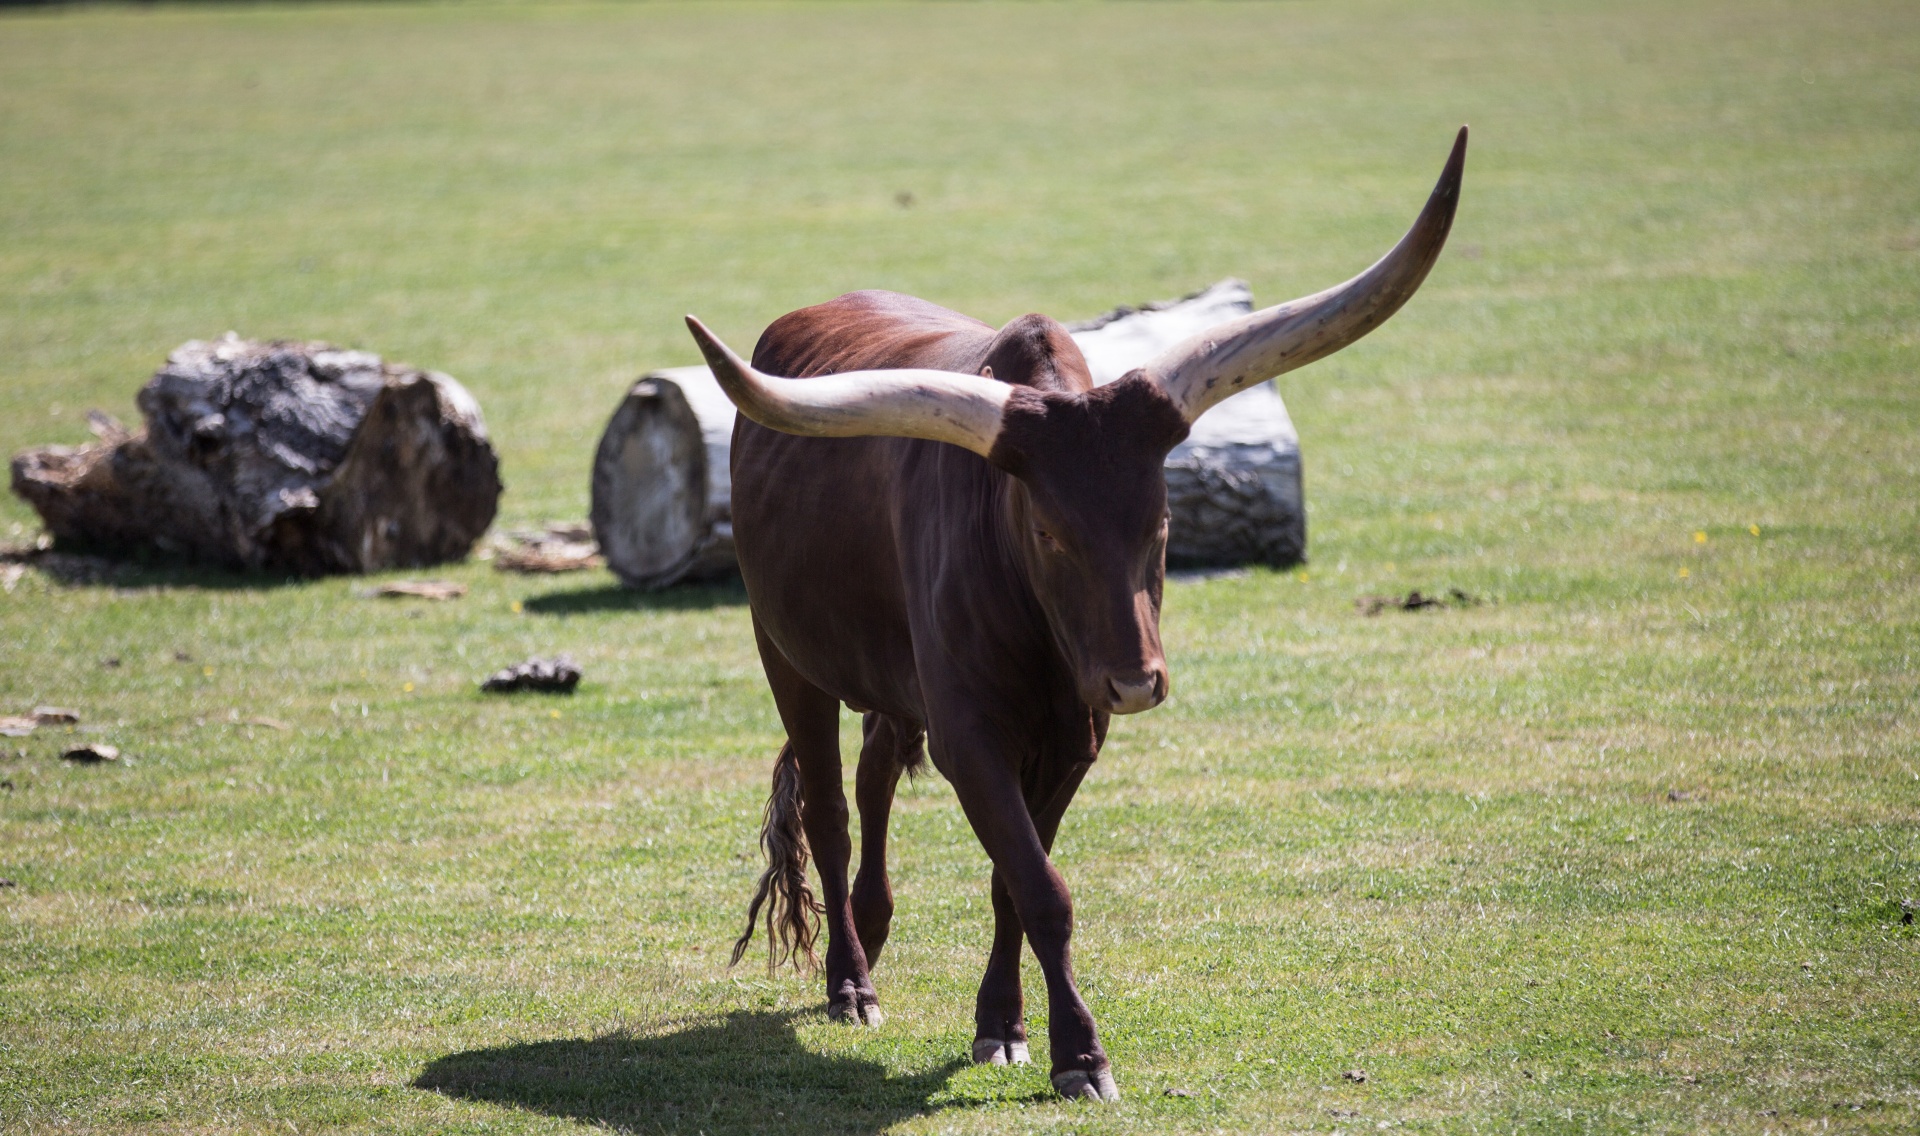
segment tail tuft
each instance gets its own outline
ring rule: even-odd
[[[768,862],[750,905],[745,929],[734,944],[729,966],[738,964],[748,948],[764,907],[769,946],[768,973],[787,963],[812,973],[820,966],[814,947],[824,906],[815,899],[807,879],[809,850],[802,825],[803,790],[797,755],[790,742],[782,747],[773,771],[771,792],[766,806],[760,843]]]

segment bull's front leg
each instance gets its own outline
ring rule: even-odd
[[[994,938],[976,1000],[976,1036],[971,1048],[974,1064],[1028,1064],[1030,1059],[1024,1015],[1024,1002],[1020,971],[1020,955],[1024,934],[1014,902],[1003,875],[997,869],[992,873],[991,890],[995,921]]]
[[[1029,1064],[1030,1058],[1024,1015],[1023,994],[1019,965],[1025,935],[1005,877],[996,869],[991,882],[995,925],[994,941],[976,1002],[976,1038],[972,1047],[975,1064]],[[1067,769],[1063,777],[1040,802],[1028,797],[1028,806],[1037,832],[1049,854],[1064,813],[1092,762],[1078,762]]]
[[[1061,814],[1087,766],[1079,764],[1042,809],[1031,809],[1013,768],[984,747],[946,754],[941,766],[946,773],[1011,902],[1013,921],[1001,917],[997,893],[995,947],[978,1007],[976,1054],[984,1053],[991,1041],[1004,1041],[1003,1060],[1014,1060],[1012,1036],[988,1036],[987,1030],[1014,1032],[1013,1022],[1019,1022],[1018,947],[1022,931],[1033,949],[1048,987],[1052,1081],[1057,1091],[1071,1099],[1118,1100],[1117,1089],[1091,1014],[1076,987],[1071,962],[1072,901],[1064,881],[1050,861],[1048,851]]]

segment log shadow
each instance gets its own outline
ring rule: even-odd
[[[26,565],[64,587],[104,587],[132,591],[166,588],[188,588],[219,591],[268,590],[309,582],[309,579],[278,572],[237,569],[148,548],[112,549],[57,541],[52,548],[0,546],[0,564]]]
[[[686,611],[745,605],[749,601],[744,585],[737,576],[727,580],[709,583],[683,584],[657,591],[631,589],[617,584],[606,584],[533,596],[522,601],[525,612],[543,615],[575,615],[607,612]]]
[[[821,1055],[801,1046],[792,1025],[799,1012],[740,1011],[652,1036],[620,1032],[593,1038],[535,1042],[455,1053],[431,1062],[412,1085],[460,1100],[488,1102],[628,1132],[701,1133],[711,1136],[785,1131],[875,1134],[902,1120],[936,1111],[933,1099],[964,1062],[958,1059],[922,1073],[891,1077],[880,1063],[856,1057]]]

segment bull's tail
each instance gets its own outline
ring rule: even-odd
[[[765,808],[760,844],[768,861],[749,908],[746,928],[734,944],[730,965],[738,964],[746,952],[764,907],[769,949],[769,973],[787,962],[811,972],[820,965],[814,948],[823,906],[815,899],[807,879],[809,850],[802,824],[803,790],[798,757],[790,742],[782,747],[773,770],[771,793]]]

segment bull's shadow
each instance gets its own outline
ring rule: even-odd
[[[935,1111],[933,1099],[964,1062],[957,1060],[923,1073],[891,1077],[878,1061],[814,1053],[801,1044],[792,1025],[797,1012],[742,1012],[657,1035],[611,1034],[593,1038],[537,1042],[456,1053],[431,1062],[413,1085],[459,1099],[502,1104],[627,1131],[704,1134],[762,1133],[774,1129],[803,1132],[877,1133],[901,1120]]]

